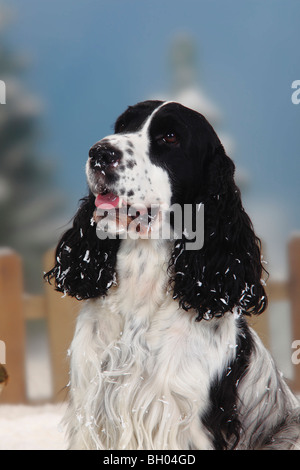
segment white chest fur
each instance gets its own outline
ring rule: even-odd
[[[71,348],[71,405],[67,418],[72,448],[130,449],[210,449],[210,439],[201,425],[201,417],[208,407],[209,386],[213,378],[224,369],[235,353],[236,331],[234,315],[228,314],[221,319],[197,322],[191,312],[184,312],[169,292],[167,271],[169,251],[168,245],[161,241],[125,240],[119,251],[117,265],[118,283],[106,298],[87,301],[78,318],[76,332]],[[222,322],[222,328],[215,328],[218,322]]]

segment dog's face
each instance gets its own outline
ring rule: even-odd
[[[212,128],[203,116],[177,103],[169,102],[150,101],[138,104],[130,108],[117,119],[115,126],[115,134],[106,137],[95,144],[90,150],[86,168],[87,179],[91,190],[100,203],[105,207],[105,202],[120,208],[125,198],[128,205],[143,205],[148,207],[152,205],[169,206],[174,203],[193,203],[195,198],[195,191],[199,192],[199,186],[205,185],[204,169],[210,148],[221,144]]]

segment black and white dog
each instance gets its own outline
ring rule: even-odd
[[[146,101],[129,108],[117,120],[114,134],[96,143],[90,150],[86,171],[90,193],[82,202],[71,227],[62,237],[56,250],[56,265],[45,275],[48,280],[54,279],[57,290],[84,301],[71,347],[70,402],[66,418],[71,449],[289,449],[297,447],[300,432],[298,403],[286,385],[270,356],[255,333],[248,327],[245,315],[261,314],[267,306],[259,241],[242,206],[240,192],[234,181],[234,164],[226,154],[214,130],[202,115],[175,102]],[[158,233],[172,204],[183,209],[192,206],[192,225],[195,229],[199,207],[204,206],[204,243],[197,249],[187,246],[188,235],[182,215],[181,232],[173,237],[150,236]],[[128,226],[136,220],[131,211],[138,208],[134,215],[141,217],[134,230]],[[107,229],[97,230],[105,220]],[[174,217],[169,217],[170,225],[174,228]],[[156,206],[156,213],[150,214],[151,207]],[[115,218],[106,217],[113,212]]]

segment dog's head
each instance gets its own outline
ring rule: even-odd
[[[55,277],[57,289],[81,299],[105,295],[108,289],[117,278],[114,269],[121,236],[101,239],[96,234],[96,222],[102,221],[111,209],[115,213],[123,211],[127,214],[123,220],[123,231],[128,231],[130,222],[137,214],[142,214],[146,227],[152,224],[150,211],[152,207],[161,208],[165,214],[175,204],[184,210],[188,206],[192,207],[193,228],[199,204],[204,205],[204,244],[197,250],[187,249],[185,223],[181,222],[181,234],[177,232],[170,261],[169,274],[173,289],[173,297],[178,300],[183,309],[196,309],[198,319],[219,316],[236,307],[243,313],[260,313],[266,306],[266,297],[263,286],[259,239],[255,235],[249,218],[242,207],[240,193],[234,181],[234,164],[226,154],[222,145],[213,128],[202,115],[175,102],[146,101],[128,108],[116,121],[114,134],[106,137],[93,145],[90,150],[86,170],[90,193],[84,201],[75,218],[73,226],[62,238],[58,246],[56,266],[47,274],[48,278]],[[108,232],[117,232],[115,221],[109,224]]]
[[[160,205],[167,207],[175,203],[182,204],[194,203],[195,199],[200,196],[201,201],[209,190],[207,166],[210,162],[210,156],[223,147],[213,129],[202,115],[177,103],[171,102],[147,101],[128,108],[117,120],[115,126],[115,133],[97,142],[90,150],[86,168],[87,179],[91,190],[97,199],[96,203],[99,207],[104,206],[121,207],[124,199],[129,206],[145,206],[149,208],[153,205]],[[215,192],[219,181],[212,181]]]

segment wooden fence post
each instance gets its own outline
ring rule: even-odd
[[[5,359],[7,372],[9,376],[8,384],[4,389],[0,397],[0,402],[11,403],[24,403],[26,399],[25,370],[25,327],[23,307],[23,285],[22,264],[20,258],[16,253],[9,249],[0,249],[0,340],[4,342],[5,346]]]
[[[67,393],[66,386],[69,381],[69,364],[67,352],[73,337],[74,333],[76,317],[81,303],[75,299],[63,295],[55,290],[53,285],[46,284],[45,288],[46,304],[46,313],[50,351],[51,357],[52,373],[53,393],[54,401],[60,401],[65,399]],[[54,261],[54,251],[51,250],[46,253],[44,265],[46,271],[53,267]]]
[[[290,299],[291,303],[292,323],[292,341],[300,341],[300,236],[294,236],[290,241],[288,246],[290,277],[289,281]],[[300,389],[300,363],[298,364],[294,364],[294,371],[293,390],[299,393]],[[299,359],[300,354],[298,354]]]

